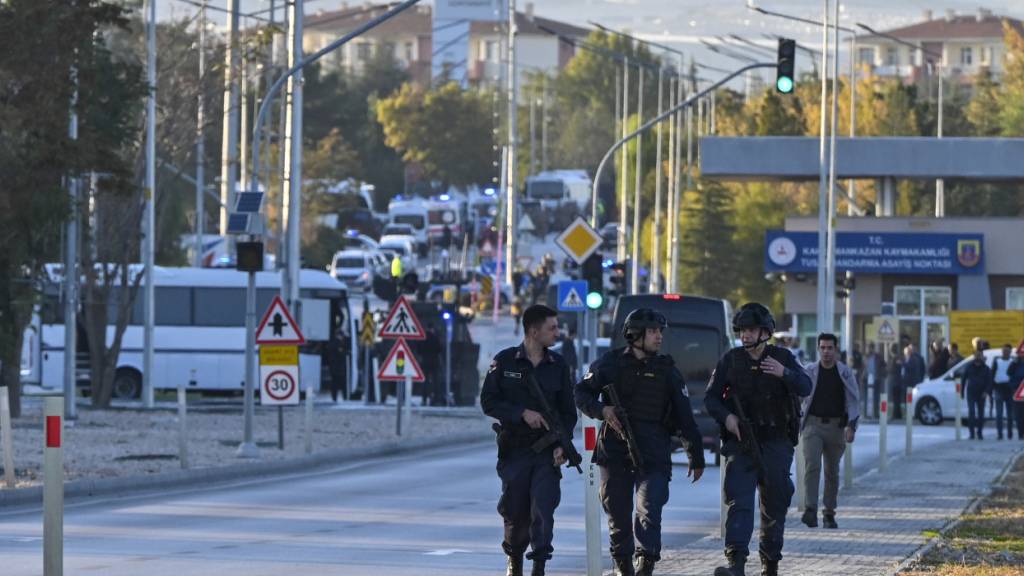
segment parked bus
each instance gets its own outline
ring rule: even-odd
[[[712,373],[723,354],[734,346],[731,325],[731,306],[724,300],[676,294],[645,294],[620,297],[615,307],[611,348],[617,348],[627,345],[621,332],[627,314],[638,308],[651,308],[663,314],[667,319],[668,327],[664,335],[661,353],[672,356],[686,383],[695,419],[702,433],[705,448],[710,449],[716,454],[716,464],[719,460],[719,426],[706,412],[704,406],[704,393]]]
[[[154,390],[175,389],[182,381],[192,390],[211,392],[241,392],[244,386],[245,312],[247,274],[233,269],[175,268],[155,267],[154,369],[152,383]],[[300,349],[301,386],[319,389],[322,371],[330,366],[329,377],[347,378],[349,390],[353,389],[357,367],[357,338],[352,338],[348,367],[340,364],[341,353],[338,326],[351,335],[357,334],[345,284],[318,270],[300,270],[301,327],[308,343]],[[50,390],[62,390],[64,371],[64,311],[60,296],[60,268],[53,265],[34,324],[26,330],[26,345],[31,348],[23,351],[22,381]],[[142,389],[143,359],[143,308],[141,289],[131,310],[115,372],[114,398],[139,398]],[[276,272],[256,273],[257,322],[280,290],[281,276]],[[77,384],[81,387],[89,387],[88,342],[79,323]],[[107,331],[107,344],[113,342],[114,328],[111,324]],[[116,304],[110,303],[108,317],[113,321]],[[139,266],[132,266],[131,273],[138,274]]]

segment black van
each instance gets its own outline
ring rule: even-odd
[[[712,372],[723,354],[733,346],[733,336],[731,328],[731,306],[724,300],[676,294],[647,294],[620,297],[615,307],[611,345],[613,349],[625,346],[622,329],[625,318],[632,311],[639,308],[651,308],[663,314],[669,323],[660,352],[672,356],[684,377],[697,424],[702,432],[704,447],[716,453],[715,462],[719,462],[719,426],[704,410],[704,393]]]

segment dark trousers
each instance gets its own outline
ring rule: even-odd
[[[601,474],[600,495],[603,507],[608,517],[610,546],[610,555],[615,558],[631,558],[638,547],[640,554],[656,561],[660,559],[662,510],[669,497],[670,471],[658,469],[637,473],[625,466],[600,466]],[[634,495],[636,503],[636,516],[633,515]]]
[[[1013,401],[1012,403],[1015,413],[1015,418],[1019,439],[1024,440],[1024,401]]]
[[[502,483],[502,494],[498,503],[497,510],[504,520],[504,539],[502,547],[507,555],[515,557],[522,556],[528,546],[533,549],[527,556],[531,559],[548,559],[552,556],[553,522],[554,512],[560,501],[560,489],[561,471],[554,466],[552,451],[547,451],[537,454],[526,448],[498,460],[497,471]]]
[[[985,405],[986,399],[984,394],[980,392],[973,393],[968,389],[967,393],[968,409],[968,426],[972,439],[976,434],[980,439],[982,436],[982,431],[985,421]]]
[[[1006,433],[1007,437],[1012,437],[1014,420],[1013,395],[1015,391],[1009,383],[1002,383],[1000,384],[995,384],[993,394],[995,405],[996,428],[999,437],[1003,437],[1003,424],[1004,410],[1006,414]]]
[[[723,501],[727,508],[726,522],[725,553],[727,557],[747,557],[754,524],[754,500],[755,488],[759,490],[761,519],[759,552],[762,558],[773,561],[781,560],[786,513],[795,489],[789,473],[794,454],[794,448],[787,438],[761,441],[762,459],[765,469],[763,481],[759,480],[759,474],[752,458],[741,450],[737,442],[730,440],[722,447],[724,480]]]

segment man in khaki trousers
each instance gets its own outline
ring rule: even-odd
[[[822,514],[823,527],[833,529],[838,528],[835,518],[839,480],[840,461],[845,451],[847,441],[853,443],[859,415],[858,385],[852,370],[846,365],[838,361],[838,339],[834,334],[821,333],[817,341],[819,361],[805,368],[812,383],[812,393],[803,400],[800,444],[804,457],[803,477],[805,501],[802,522],[809,527],[818,527],[817,515],[819,496],[819,486],[822,468],[825,474]]]

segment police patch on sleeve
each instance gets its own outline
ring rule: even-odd
[[[684,384],[681,388],[681,389],[683,396],[689,398],[690,396],[688,391],[688,387]]]
[[[492,361],[488,370],[488,373],[494,372],[497,368],[498,364],[497,360],[492,360]]]
[[[594,373],[592,371],[588,371],[583,378],[583,380],[588,380],[593,378],[594,377]]]

